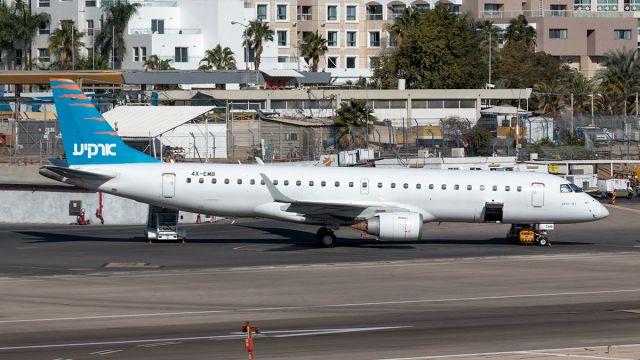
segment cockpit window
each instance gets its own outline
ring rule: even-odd
[[[574,184],[569,184],[570,188],[575,192],[578,193],[583,192],[583,189],[580,187]]]
[[[563,193],[568,193],[573,192],[571,186],[567,184],[561,184],[560,187],[560,192]]]

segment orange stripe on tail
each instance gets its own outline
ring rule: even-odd
[[[65,85],[60,85],[54,86],[51,88],[57,89],[61,89],[74,90],[81,91],[81,90],[77,85],[73,84],[63,84]]]
[[[70,106],[76,107],[80,107],[95,108],[94,105],[89,103],[90,104],[83,103],[85,104],[70,104]]]
[[[83,119],[86,120],[91,120],[102,121],[106,121],[106,119],[102,117],[87,117]]]
[[[115,131],[111,131],[113,132],[94,132],[94,134],[103,135],[118,136],[117,132]]]
[[[64,98],[81,99],[86,100],[90,99],[85,95],[83,94],[66,94],[58,96],[58,98]]]
[[[64,82],[71,83],[75,83],[74,81],[70,79],[60,78],[51,78],[50,81]]]

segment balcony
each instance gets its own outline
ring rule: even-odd
[[[298,21],[309,21],[313,20],[312,14],[310,13],[301,13],[303,14],[298,14]]]
[[[542,11],[536,10],[528,10],[526,11],[483,11],[480,15],[481,18],[488,19],[510,19],[518,17],[519,15],[523,15],[528,18],[545,17],[554,17],[561,16],[569,18],[633,18],[633,12],[603,11],[573,10],[546,10]]]
[[[195,29],[181,28],[164,28],[164,35],[170,34],[168,35],[192,35],[201,34],[202,30],[199,28]],[[159,34],[156,32],[152,32],[152,28],[130,28],[128,34],[131,35],[142,35]]]
[[[383,14],[381,13],[367,13],[367,19],[370,20],[383,20]]]
[[[403,14],[401,13],[391,13],[389,14],[388,15],[388,20],[391,21],[395,20],[397,18],[402,17]]]
[[[136,3],[146,7],[177,7],[178,0],[129,0],[128,3]],[[101,3],[102,6],[110,6],[114,4],[116,0],[102,0]]]

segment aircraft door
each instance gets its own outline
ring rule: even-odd
[[[369,194],[369,183],[368,179],[361,179],[360,182],[360,191],[361,195],[365,195]]]
[[[166,173],[162,175],[162,193],[164,198],[171,198],[175,196],[175,181],[176,175],[172,173]]]
[[[532,183],[532,204],[530,204],[534,207],[542,207],[544,204],[544,191],[545,185],[542,183]]]

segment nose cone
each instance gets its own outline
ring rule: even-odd
[[[596,202],[598,207],[596,210],[596,219],[603,219],[609,216],[609,212],[607,208],[605,206],[598,202]]]

